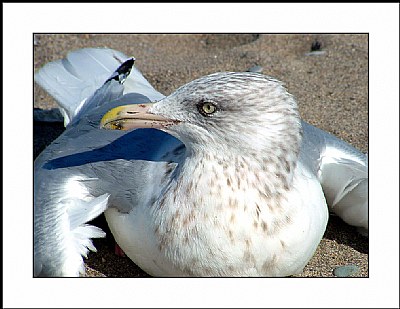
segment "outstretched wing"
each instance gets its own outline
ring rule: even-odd
[[[84,105],[86,110],[90,110],[94,107],[86,101],[97,91],[118,67],[131,58],[118,51],[110,49],[92,48],[85,48],[70,53],[63,59],[48,63],[35,74],[35,81],[52,96],[56,99],[60,106],[61,111],[64,117],[64,122],[67,126],[71,121],[80,111]],[[136,68],[131,67],[132,71],[124,83],[123,93],[138,93],[147,97],[152,101],[161,99],[163,95],[156,91]],[[98,105],[98,102],[92,100],[92,104]]]

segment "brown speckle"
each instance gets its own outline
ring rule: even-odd
[[[231,182],[229,176],[227,179],[227,184],[230,188],[231,186]]]
[[[258,153],[256,152],[250,152],[250,156],[254,158],[255,160],[258,156]]]
[[[160,251],[164,251],[164,249],[168,241],[167,237],[166,235],[162,235],[160,238],[160,242],[159,243],[158,248]]]
[[[218,217],[214,217],[213,223],[216,227],[217,225],[218,227],[219,223]]]
[[[256,228],[258,228],[258,221],[256,220],[254,220],[253,224],[254,228],[258,229]]]
[[[209,181],[209,186],[212,187],[210,188],[215,187],[215,178],[213,177],[211,177]]]
[[[279,172],[275,172],[275,177],[282,180],[284,177],[284,175],[283,174]]]
[[[270,203],[267,204],[267,205],[270,211],[273,212],[274,212],[274,209]]]
[[[273,160],[272,158],[271,165],[271,169],[272,167],[274,171],[281,171],[283,169],[282,166],[282,161],[278,158],[274,158]]]
[[[212,172],[216,177],[218,174],[214,165],[212,165]]]
[[[264,167],[265,166],[267,166],[272,164],[272,162],[271,158],[267,157],[266,156],[263,160]]]
[[[272,258],[273,259],[268,259],[263,263],[262,270],[266,275],[271,275],[270,271],[274,268],[275,268],[277,261],[277,257],[275,253]]]
[[[247,172],[245,170],[241,170],[239,174],[239,177],[245,179],[247,176]]]
[[[190,194],[191,190],[192,192],[193,183],[194,182],[190,181],[186,188],[186,193],[189,194]]]
[[[230,196],[229,199],[229,207],[234,209],[238,207],[237,202],[237,200]]]
[[[228,233],[229,237],[231,242],[234,243],[234,239],[232,230],[229,230]]]
[[[285,161],[285,169],[287,173],[290,173],[291,168],[290,167],[290,163],[287,161]]]
[[[178,184],[183,182],[182,181],[180,178],[178,181],[178,183],[175,187],[173,193],[172,191],[172,195],[174,198],[174,203],[176,203],[176,199],[178,196],[178,192],[179,188]]]
[[[188,267],[184,267],[186,268],[182,269],[182,272],[188,276],[193,277],[195,277],[196,276],[194,272]]]
[[[253,254],[248,250],[247,249],[244,253],[244,254],[243,258],[246,263],[250,263],[255,264],[256,260]]]
[[[181,215],[178,209],[174,214],[172,218],[173,221],[178,221]]]
[[[158,208],[160,209],[164,207],[165,203],[165,200],[167,196],[166,193],[159,202]]]
[[[256,202],[256,212],[257,220],[259,220],[260,213],[261,211],[259,206]]]
[[[287,191],[289,191],[289,185],[287,181],[284,181],[284,189]]]
[[[230,223],[233,223],[231,224],[235,223],[235,215],[233,212],[230,217]]]
[[[264,221],[262,221],[261,224],[261,226],[264,232],[267,232],[268,228],[267,223]]]
[[[195,213],[193,209],[184,219],[182,223],[184,227],[185,226],[186,226],[193,222],[195,219]]]
[[[185,234],[183,240],[184,244],[187,244],[185,245],[189,244],[189,238],[187,234]]]
[[[186,216],[182,222],[182,225],[185,227],[188,225],[190,220],[189,221],[189,216]]]
[[[194,186],[193,190],[196,191],[198,187],[199,181],[195,181],[193,185]]]
[[[280,240],[280,241],[282,248],[285,248],[286,247],[286,243],[282,240]]]
[[[267,186],[269,185],[265,185],[264,188],[264,192],[262,192],[264,196],[265,195],[268,199],[271,195],[271,191],[269,187]]]

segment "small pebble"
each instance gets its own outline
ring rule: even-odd
[[[256,65],[252,67],[247,70],[249,72],[261,73],[263,71],[263,67],[259,66],[260,65]]]
[[[312,51],[316,51],[321,50],[321,43],[317,40],[316,40],[312,43],[311,50]]]
[[[359,269],[359,267],[355,265],[344,265],[346,266],[341,266],[334,269],[333,274],[338,277],[349,277],[357,273]]]

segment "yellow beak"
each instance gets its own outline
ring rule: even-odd
[[[154,103],[150,103],[146,104],[135,104],[120,106],[112,109],[105,114],[101,120],[100,124],[100,128],[112,130],[125,130],[141,128],[151,128],[162,129],[172,125],[178,123],[179,121],[169,119],[159,115],[153,114],[148,110],[153,106]]]

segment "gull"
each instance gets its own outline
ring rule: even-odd
[[[67,128],[34,162],[34,276],[78,276],[84,273],[84,258],[90,251],[96,251],[91,239],[105,236],[104,231],[87,223],[103,213],[117,243],[131,260],[151,276],[212,276],[242,276],[283,277],[299,274],[313,255],[324,234],[330,212],[339,216],[347,223],[356,227],[366,235],[368,231],[368,165],[366,155],[340,139],[301,120],[295,99],[279,80],[259,73],[247,72],[217,72],[192,81],[166,96],[156,91],[133,65],[135,60],[115,50],[90,48],[70,52],[66,58],[47,64],[35,74],[35,80],[58,101]]]

